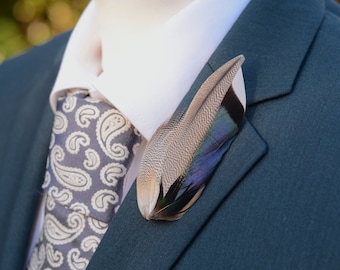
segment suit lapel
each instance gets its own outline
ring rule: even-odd
[[[45,167],[53,119],[53,115],[48,103],[49,93],[58,70],[60,57],[63,52],[64,44],[69,35],[64,35],[51,42],[49,46],[44,46],[38,49],[34,49],[29,53],[5,63],[6,71],[10,71],[1,80],[1,85],[5,86],[6,99],[0,102],[4,113],[0,120],[7,132],[0,136],[0,148],[3,158],[0,164],[0,180],[1,188],[0,193],[1,203],[0,219],[2,233],[5,237],[0,242],[0,269],[22,269],[26,258],[31,229],[40,195],[41,185],[44,179]],[[13,74],[17,75],[17,80],[13,80]],[[7,75],[10,80],[6,81]],[[36,59],[44,59],[39,61]]]
[[[209,62],[214,71],[228,60],[239,54],[244,54],[246,60],[243,66],[243,71],[245,80],[248,106],[288,94],[292,91],[295,79],[317,31],[321,23],[324,13],[324,3],[320,0],[315,0],[306,5],[304,1],[280,1],[280,5],[276,1],[260,0],[256,1],[252,0],[249,4],[244,12],[212,56]]]
[[[222,203],[245,176],[266,152],[267,148],[265,143],[257,133],[255,128],[246,120],[242,129],[216,171],[200,199],[196,203],[178,222],[157,222],[144,220],[140,214],[137,207],[135,185],[130,191],[102,241],[89,265],[89,269],[108,268],[116,269],[137,268],[146,269],[151,267],[157,269],[165,269],[171,267],[199,232]],[[204,68],[181,106],[188,104],[201,84],[210,74],[224,63],[239,54],[245,54],[246,60],[243,69],[245,78],[248,106],[282,96],[291,92],[300,67],[322,19],[324,10],[321,0],[316,0],[308,5],[300,1],[282,1],[278,4],[268,0],[252,0],[248,6],[211,58],[208,64]],[[301,13],[306,17],[301,19]]]
[[[113,220],[107,232],[90,263],[89,269],[97,269],[100,264],[104,269],[108,268],[113,269],[130,269],[147,268],[152,266],[153,269],[166,269],[170,267],[181,254],[184,249],[204,225],[212,214],[237,183],[263,154],[266,152],[266,145],[247,121],[241,132],[234,142],[228,153],[215,173],[200,199],[196,203],[179,221],[173,222],[164,222],[146,221],[139,212],[136,201],[136,187],[133,185],[118,213]],[[243,161],[238,165],[239,159]],[[239,158],[234,159],[235,155]]]

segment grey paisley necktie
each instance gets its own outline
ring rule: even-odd
[[[43,188],[46,195],[43,229],[34,250],[29,263],[29,269],[85,269],[88,264],[107,228],[109,223],[120,206],[124,178],[138,146],[141,140],[140,134],[122,114],[114,107],[102,101],[96,100],[90,97],[87,90],[72,89],[68,91],[65,97],[59,99],[57,105],[44,184]]]

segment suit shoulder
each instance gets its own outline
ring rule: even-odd
[[[21,112],[24,106],[32,108],[41,107],[45,104],[48,104],[48,98],[58,72],[61,60],[69,37],[69,33],[65,33],[40,46],[35,47],[20,55],[7,60],[0,65],[0,95],[5,98],[0,98],[0,123],[10,125],[13,117],[20,112]],[[12,116],[6,118],[5,115]]]
[[[340,17],[331,12],[326,12],[324,19],[320,27],[317,35],[315,41],[318,45],[319,50],[325,51],[334,58],[332,62],[338,64],[338,61],[340,61],[340,45],[339,47],[340,41]]]
[[[6,86],[12,82],[20,80],[22,81],[26,79],[26,77],[34,77],[34,73],[52,71],[55,66],[59,67],[70,33],[68,32],[55,37],[46,43],[42,45],[34,47],[27,51],[19,55],[4,61],[0,66],[0,85]]]
[[[326,0],[325,4],[326,8],[326,10],[330,12],[339,17],[340,17],[340,4],[336,3],[335,0]]]
[[[7,60],[0,65],[0,95],[7,97],[0,100],[0,104],[1,112],[6,112],[10,113],[12,110],[13,104],[20,104],[20,102],[26,102],[27,104],[28,97],[32,95],[47,98],[56,78],[66,45],[69,37],[69,33],[66,33],[52,39],[48,42],[40,46],[35,47],[22,54]]]

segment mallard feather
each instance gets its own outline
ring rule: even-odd
[[[244,113],[244,109],[232,87],[232,82],[244,60],[244,56],[238,56],[221,67],[208,78],[197,92],[185,113],[180,112],[175,114],[169,122],[158,129],[147,145],[141,164],[139,174],[137,178],[137,199],[139,208],[143,216],[147,219],[176,220],[180,218],[199,197],[223,155],[227,150],[241,125]]]

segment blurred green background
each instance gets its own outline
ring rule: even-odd
[[[70,29],[74,26],[83,10],[90,0],[0,0],[0,63],[4,60],[25,50],[32,46],[40,44],[46,41],[58,33],[64,32]]]
[[[64,32],[70,29],[74,26],[83,10],[90,0],[0,0],[0,63],[5,59],[21,52],[32,46],[40,44],[46,41],[58,33]]]

